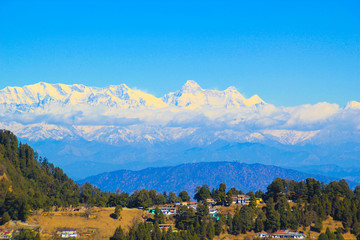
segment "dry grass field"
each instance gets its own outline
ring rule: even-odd
[[[37,213],[29,217],[27,222],[31,224],[40,224],[42,231],[41,235],[42,239],[54,239],[54,237],[58,228],[71,228],[76,229],[81,236],[80,239],[109,239],[113,234],[116,228],[120,225],[126,230],[135,223],[147,218],[152,215],[140,209],[132,209],[124,208],[121,213],[122,217],[121,220],[113,219],[110,215],[114,212],[114,208],[93,208],[89,211],[81,210],[79,212],[69,211],[56,211],[44,213]],[[214,240],[220,240],[253,239],[257,234],[253,232],[236,236],[228,234],[223,234],[219,236],[216,236]],[[334,221],[330,216],[323,223],[323,233],[328,226],[331,231],[336,231],[337,228],[342,227],[342,222]],[[309,232],[309,227],[306,229],[299,228],[298,231],[303,231],[308,235],[310,234],[310,239],[318,239],[319,233],[314,232]],[[355,236],[347,232],[343,237],[347,240],[356,240]],[[233,207],[228,208],[222,208],[223,211],[233,212],[237,208]],[[91,236],[82,236],[85,234],[89,234]],[[89,217],[84,216],[87,212]]]
[[[332,220],[332,217],[328,217],[324,222],[323,220],[323,227],[322,232],[325,232],[328,226],[331,231],[335,232],[337,228],[341,228],[343,227],[341,222]],[[351,239],[356,240],[356,236],[348,232],[348,233],[343,234],[344,238],[347,239]],[[321,233],[311,232],[311,238],[316,239],[317,239],[320,234]]]
[[[85,239],[109,239],[113,234],[116,228],[120,225],[125,229],[129,228],[134,222],[141,221],[144,211],[137,209],[132,209],[124,208],[121,213],[122,217],[121,220],[114,219],[110,217],[110,214],[114,212],[114,208],[92,208],[90,218],[80,216],[81,212],[75,216],[73,213],[65,212],[52,212],[45,214],[36,214],[29,217],[28,222],[31,223],[37,223],[41,225],[42,229],[41,235],[42,239],[53,239],[58,228],[72,228],[77,229],[78,233],[82,234],[87,233],[91,235],[87,237],[82,237]]]

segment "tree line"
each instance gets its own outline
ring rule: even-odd
[[[164,222],[164,218],[160,216],[162,212],[155,212],[154,224],[143,222],[135,225],[126,232],[121,227],[117,228],[111,240],[140,239],[148,240],[165,239],[212,239],[217,235],[224,233],[235,235],[252,231],[257,232],[274,232],[281,229],[289,229],[296,230],[300,227],[304,230],[309,227],[313,231],[321,232],[323,227],[322,223],[329,215],[343,224],[334,233],[327,229],[325,233],[320,234],[319,239],[324,240],[343,240],[342,234],[350,231],[360,240],[359,222],[360,218],[360,186],[352,191],[344,180],[331,182],[330,184],[324,184],[311,178],[299,182],[277,178],[267,188],[266,194],[259,191],[255,193],[251,192],[247,193],[251,199],[249,205],[238,206],[234,214],[223,214],[217,219],[210,217],[206,199],[210,197],[218,198],[218,204],[227,204],[229,197],[242,192],[233,188],[226,192],[226,185],[222,183],[217,189],[210,190],[208,186],[204,185],[197,188],[194,197],[198,202],[196,210],[186,206],[180,206],[175,216],[175,227],[180,231],[174,232],[172,228],[167,231],[160,231],[159,224]],[[256,206],[255,197],[262,197],[266,203],[260,207]]]

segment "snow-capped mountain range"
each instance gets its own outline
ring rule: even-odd
[[[10,87],[0,90],[0,129],[12,130],[23,142],[29,143],[42,155],[48,157],[50,161],[64,169],[70,176],[78,179],[92,175],[121,168],[138,169],[153,166],[164,166],[203,161],[240,161],[250,163],[261,163],[293,168],[321,164],[341,164],[352,169],[360,168],[360,103],[352,100],[344,107],[331,103],[324,102],[291,107],[276,106],[266,102],[256,95],[246,98],[232,86],[222,91],[203,89],[195,81],[187,81],[180,90],[157,97],[140,90],[130,88],[124,84],[102,88],[73,85],[40,83],[21,87]],[[349,174],[345,169],[341,176],[351,180],[360,180],[355,173]]]
[[[57,140],[65,139],[95,141],[111,144],[146,142],[150,143],[161,142],[188,141],[197,145],[210,144],[219,139],[232,142],[256,142],[275,141],[284,144],[297,144],[339,141],[350,141],[360,142],[360,103],[352,100],[342,109],[338,105],[324,102],[313,105],[303,105],[295,107],[277,107],[269,103],[265,103],[257,94],[247,99],[232,86],[223,91],[202,89],[195,81],[188,80],[180,90],[169,93],[160,98],[136,89],[132,89],[124,84],[104,88],[90,87],[76,84],[72,85],[40,83],[21,87],[10,87],[0,90],[0,127],[14,131],[19,137],[33,141],[50,139]]]

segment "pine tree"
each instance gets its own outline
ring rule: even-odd
[[[206,232],[207,238],[210,240],[212,240],[215,236],[215,229],[213,221],[209,221],[207,225]]]
[[[219,220],[217,221],[216,222],[214,226],[215,230],[215,234],[218,235],[220,235],[223,231],[223,226],[225,225],[226,219],[223,219],[226,217],[223,215],[221,215]]]
[[[122,208],[121,205],[119,205],[115,207],[115,211],[114,212],[116,220],[117,219],[121,219],[121,212]]]
[[[336,240],[336,236],[333,232],[332,233],[328,227],[327,228],[325,234],[327,235],[328,239],[329,240]]]
[[[6,223],[11,220],[11,218],[8,212],[4,212],[2,216],[1,225],[2,225]]]
[[[126,237],[122,228],[121,227],[120,225],[119,227],[117,227],[115,231],[113,236],[109,239],[112,240],[126,240]]]
[[[152,240],[161,240],[161,235],[162,237],[161,231],[159,227],[159,225],[157,221],[156,221],[153,226],[152,231]]]
[[[275,210],[274,205],[272,198],[271,197],[267,204],[266,217],[267,219],[265,223],[265,229],[268,230],[273,231],[278,231],[276,230],[280,229],[280,214]]]
[[[264,229],[264,223],[260,216],[258,216],[255,221],[255,232],[258,232],[256,233],[263,231]]]
[[[318,240],[329,240],[327,234],[323,233],[321,233],[318,238]]]
[[[236,235],[240,234],[242,229],[242,223],[239,211],[238,210],[234,216],[232,223],[232,230],[231,234]]]
[[[337,232],[336,236],[336,240],[345,240],[343,236],[340,232]]]
[[[315,229],[313,230],[317,232],[320,233],[323,227],[323,226],[322,222],[320,218],[317,218],[316,220],[313,228]]]

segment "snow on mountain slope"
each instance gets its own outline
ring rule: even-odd
[[[192,135],[196,130],[196,128],[165,127],[136,125],[128,126],[100,125],[83,125],[59,126],[52,124],[41,123],[29,124],[23,124],[14,122],[6,123],[0,122],[0,129],[9,129],[23,139],[27,139],[31,141],[50,140],[73,140],[82,139],[88,141],[94,141],[101,142],[113,145],[116,145],[124,143],[137,143],[170,142],[184,139]]]
[[[237,142],[262,142],[273,141],[290,145],[322,142],[327,142],[350,139],[355,142],[360,142],[360,102],[350,101],[345,108],[341,108],[337,105],[324,102],[312,105],[308,104],[294,107],[279,107],[264,102],[257,94],[247,99],[234,87],[230,87],[223,91],[202,89],[195,81],[188,80],[180,90],[170,93],[161,98],[128,87],[124,84],[104,88],[90,87],[76,84],[72,85],[40,83],[21,87],[10,87],[0,90],[0,128],[5,128],[13,131],[22,138],[37,141],[48,139],[60,140],[65,139],[82,139],[88,141],[95,141],[111,144],[134,143],[144,142],[148,143],[182,141],[196,145],[210,144],[218,140]]]
[[[49,140],[75,139],[76,137],[72,130],[68,128],[63,126],[59,126],[52,124],[41,123],[27,124],[26,125],[19,123],[15,122],[5,123],[0,121],[0,129],[6,129],[10,130],[16,134],[19,134],[19,137],[32,141]]]
[[[312,138],[321,131],[317,130],[318,131],[306,131],[286,130],[263,130],[261,133],[269,138],[271,138],[283,144],[295,145],[296,144],[304,142]]]
[[[149,125],[146,126],[142,125],[118,126],[114,125],[82,125],[60,126],[52,124],[41,123],[29,124],[22,124],[14,122],[6,123],[0,122],[0,129],[8,129],[12,131],[22,139],[27,139],[31,141],[52,140],[68,140],[75,141],[80,139],[92,142],[92,141],[115,145],[142,143],[163,143],[186,142],[196,146],[208,145],[219,140],[230,142],[251,142],[253,143],[271,141],[287,145],[294,145],[311,141],[320,131],[271,130],[250,131],[246,130],[226,129],[205,129],[198,127],[177,127]]]
[[[31,108],[41,107],[45,105],[50,105],[53,103],[59,103],[66,106],[85,105],[93,106],[100,105],[104,105],[110,107],[117,107],[127,109],[147,107],[152,107],[159,108],[166,107],[166,104],[160,99],[139,90],[132,90],[124,84],[112,86],[106,88],[88,87],[76,84],[72,85],[59,84],[37,83],[39,84],[29,85],[22,87],[10,87],[0,90],[0,104],[7,106],[11,105],[24,106]]]
[[[346,109],[360,109],[360,102],[355,101],[351,101],[349,102],[348,102],[345,108]]]
[[[202,89],[195,81],[189,80],[184,85],[181,90],[171,93],[167,94],[162,98],[165,103],[176,106],[191,110],[198,109],[205,107],[218,108],[234,108],[249,107],[257,104],[264,103],[264,102],[259,96],[255,95],[248,99],[239,93],[235,87],[230,87],[223,91]]]

